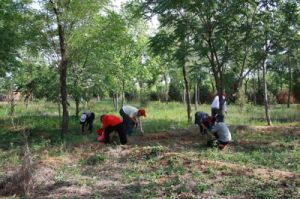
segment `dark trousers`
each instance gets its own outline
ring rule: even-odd
[[[134,124],[134,123],[130,117],[122,110],[124,109],[121,109],[120,112],[119,112],[123,119],[123,131],[124,131],[126,135],[131,135],[133,130]]]
[[[218,137],[217,133],[213,133],[214,137],[215,135],[215,140],[217,140],[219,146],[220,144],[225,145],[226,145],[230,142],[224,142],[220,140],[219,139],[219,135]]]
[[[85,122],[80,122],[81,128],[81,132],[84,133],[85,129],[85,127],[89,126],[88,127],[88,131],[91,133],[93,129],[93,122],[95,118],[95,114],[94,113],[90,113],[92,114],[87,118]]]
[[[104,132],[105,134],[105,138],[104,143],[109,144],[110,142],[110,136],[109,136],[111,132],[115,131],[118,132],[120,140],[121,145],[122,144],[126,144],[127,142],[127,137],[124,131],[123,130],[123,124],[121,123],[115,126],[110,126],[106,128],[105,128]]]
[[[87,118],[88,129],[90,132],[90,134],[93,129],[93,122],[95,118],[95,114],[93,113],[91,113],[90,117]]]
[[[211,116],[215,117],[218,113],[219,109],[217,108],[211,108]]]

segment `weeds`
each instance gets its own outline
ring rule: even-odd
[[[83,160],[83,164],[93,166],[93,165],[97,165],[101,164],[105,162],[105,157],[101,154],[97,154],[90,156],[86,159]]]
[[[64,140],[60,140],[57,108],[56,104],[40,102],[30,104],[27,110],[19,103],[15,108],[15,123],[21,127],[31,129],[31,136],[28,140],[32,150],[39,158],[33,160],[37,166],[44,165],[56,170],[48,180],[61,189],[50,189],[46,186],[40,186],[36,193],[41,199],[50,191],[60,194],[60,197],[73,198],[79,197],[77,193],[68,192],[69,187],[80,190],[87,186],[86,197],[95,198],[205,198],[209,192],[211,198],[285,198],[299,198],[299,183],[298,176],[300,165],[299,135],[286,126],[299,122],[299,112],[294,106],[289,110],[280,105],[271,106],[271,114],[274,124],[287,127],[270,131],[251,129],[232,129],[232,135],[234,142],[229,144],[227,150],[207,149],[195,134],[187,134],[187,137],[167,135],[162,142],[159,138],[147,141],[147,134],[164,131],[172,131],[189,126],[186,120],[186,112],[184,104],[174,103],[163,104],[157,102],[148,104],[147,109],[148,117],[143,120],[145,133],[144,137],[134,136],[138,145],[129,145],[116,151],[117,155],[110,157],[110,148],[94,142],[95,134],[79,135],[78,120],[74,117],[70,117],[70,129]],[[1,104],[0,113],[1,128],[0,156],[1,180],[5,174],[7,167],[13,168],[22,166],[22,136],[18,134],[16,129],[10,127],[9,118],[4,114],[6,105]],[[226,124],[239,125],[261,125],[265,124],[263,108],[249,104],[244,106],[244,113],[240,114],[238,106],[229,106],[229,111],[225,118]],[[107,113],[118,115],[109,101],[98,103],[94,102],[86,105],[85,109],[96,110],[95,130],[100,126],[98,118],[100,114]],[[210,112],[210,107],[202,104],[201,111]],[[259,169],[268,173],[255,173]],[[69,110],[74,113],[72,103]],[[268,172],[275,170],[278,174]],[[66,190],[66,192],[57,193],[62,190]]]

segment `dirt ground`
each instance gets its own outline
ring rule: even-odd
[[[122,196],[130,186],[134,188],[135,184],[123,182],[121,170],[130,166],[130,161],[143,161],[143,158],[150,153],[147,147],[156,146],[166,147],[156,160],[155,165],[167,166],[171,160],[175,159],[179,161],[190,171],[194,169],[204,172],[209,168],[213,168],[220,171],[220,175],[214,179],[210,179],[210,183],[218,185],[222,180],[221,177],[227,175],[244,176],[256,178],[258,176],[263,180],[273,180],[283,183],[279,186],[286,186],[284,183],[288,181],[293,181],[300,185],[300,173],[267,168],[253,168],[248,166],[222,161],[200,159],[194,156],[200,148],[204,146],[208,138],[207,135],[200,135],[199,128],[194,126],[187,129],[179,129],[172,131],[167,131],[153,134],[137,135],[129,137],[128,145],[121,146],[119,145],[108,146],[94,141],[84,143],[74,146],[63,155],[59,156],[50,155],[48,150],[45,151],[36,158],[33,165],[33,188],[30,194],[32,198],[133,198],[128,196]],[[275,132],[300,136],[300,128],[292,127],[268,127],[258,126],[254,127],[240,126],[230,126],[231,131],[237,131],[240,133],[259,132],[265,134],[269,134]],[[5,198],[17,197],[14,193],[10,191],[14,185],[18,184],[14,178],[15,173],[12,171],[7,171],[6,180],[2,179],[2,183],[0,183],[0,193]],[[110,158],[107,162],[99,166],[79,166],[81,160],[95,154],[96,151]],[[235,145],[254,146],[260,144],[268,145],[268,142],[256,142],[244,140],[235,140],[230,144],[229,149],[235,147]],[[176,198],[195,198],[192,192],[194,186],[193,182],[187,180],[187,191],[177,194]],[[59,180],[59,176],[58,169],[62,167],[75,172],[74,176],[64,176],[64,180]],[[169,181],[179,177],[175,175],[168,175],[155,180],[156,186],[162,185]],[[196,198],[213,198],[215,194],[212,190],[199,194]],[[221,197],[223,198],[252,198],[246,194],[235,195]],[[158,198],[164,198],[164,191],[158,188],[154,188],[157,192]],[[138,185],[149,185],[148,181],[139,181]],[[190,173],[188,172],[181,178],[185,179],[189,178]],[[230,170],[230,174],[221,171],[225,168]],[[185,154],[184,152],[189,151],[192,155]],[[80,179],[74,177],[80,173]],[[98,177],[95,181],[93,176]],[[152,170],[155,168],[146,168]]]

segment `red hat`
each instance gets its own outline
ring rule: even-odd
[[[142,116],[146,117],[146,113],[144,109],[142,108],[141,107],[138,111],[138,115],[141,116]]]

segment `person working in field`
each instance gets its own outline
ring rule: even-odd
[[[217,115],[216,118],[217,124],[212,128],[211,132],[215,137],[217,141],[218,148],[221,150],[225,149],[225,148],[227,145],[231,140],[231,134],[227,126],[224,122],[224,117],[220,115]],[[211,140],[207,142],[208,146],[212,146],[212,145],[214,141],[215,140]]]
[[[142,116],[146,117],[146,113],[144,109],[142,108],[138,109],[132,106],[126,105],[128,106],[123,106],[120,110],[120,112],[119,112],[123,119],[123,125],[126,135],[131,135],[132,131],[133,131],[133,127],[137,127],[139,124],[141,132],[144,133],[142,125],[140,118]]]
[[[100,116],[100,121],[102,125],[101,128],[96,131],[97,135],[98,133],[97,141],[102,141],[106,144],[109,144],[110,142],[110,133],[114,131],[118,132],[121,144],[126,144],[127,142],[127,136],[123,129],[123,124],[122,120],[118,117],[113,115],[105,114]]]
[[[200,111],[195,113],[195,124],[197,124],[198,125],[200,129],[200,133],[203,134],[207,134],[207,130],[211,130],[215,122],[215,117],[211,116],[208,115],[208,113],[202,112],[201,113]]]
[[[219,115],[219,109],[220,105],[219,104],[219,95],[216,95],[214,98],[214,99],[211,105],[211,116],[215,117],[218,113]],[[222,115],[224,115],[224,113],[227,113],[227,104],[225,96],[225,93],[223,93],[223,98],[224,102],[222,111]]]
[[[88,130],[91,134],[93,127],[93,122],[95,118],[95,114],[92,112],[85,112],[81,115],[80,119],[81,133],[82,134],[86,133],[85,132],[85,127],[89,126],[88,127]]]

